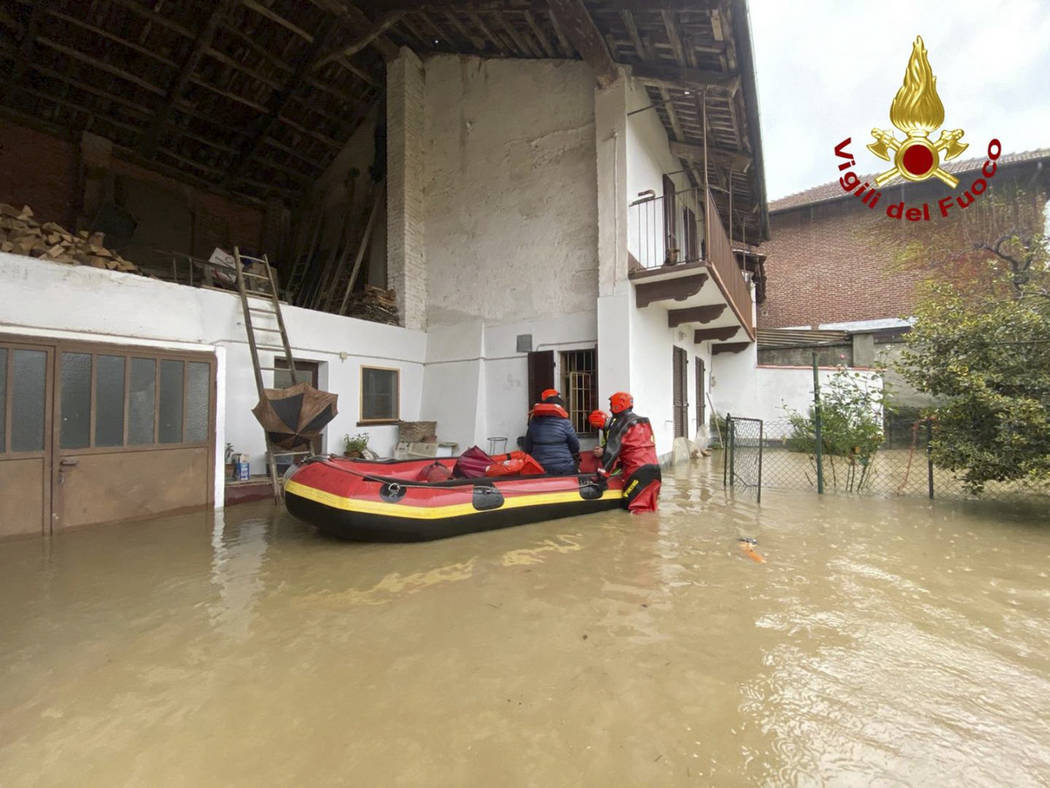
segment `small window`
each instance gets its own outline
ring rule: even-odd
[[[597,406],[596,351],[593,349],[561,352],[562,390],[570,419],[577,434],[584,435],[594,435],[595,431],[588,421],[588,416]]]
[[[295,370],[294,381],[285,356],[274,357],[274,388],[286,388],[298,383],[308,383],[317,389],[319,376],[319,363],[297,359],[293,359]]]
[[[362,367],[361,392],[361,421],[370,423],[394,421],[399,420],[399,371],[395,369]]]

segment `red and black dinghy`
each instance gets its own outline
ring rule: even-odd
[[[286,507],[291,514],[318,527],[321,532],[338,538],[362,541],[422,541],[618,508],[623,505],[621,476],[600,479],[592,473],[564,476],[524,475],[426,481],[450,474],[458,458],[372,461],[332,457],[314,457],[290,470],[284,485]]]

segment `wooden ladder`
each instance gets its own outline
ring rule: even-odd
[[[238,247],[233,247],[237,281],[257,390],[260,401],[265,400],[265,387],[262,376],[262,371],[276,371],[276,367],[264,367],[260,364],[259,349],[283,352],[293,383],[297,382],[294,363],[285,325],[281,311],[275,274],[265,254],[260,258],[241,254]],[[264,429],[267,462],[276,504],[281,501],[283,490],[277,474],[276,457],[310,455],[311,451],[289,451],[273,445]],[[260,325],[252,318],[253,313],[263,319],[275,319],[276,325]],[[261,272],[244,270],[246,261],[252,268],[261,269]],[[260,283],[257,287],[248,287],[248,281]],[[272,337],[279,334],[280,344]]]

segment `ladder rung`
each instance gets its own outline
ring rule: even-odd
[[[310,455],[314,453],[311,451],[304,450],[302,451],[284,451],[278,452],[272,451],[269,453],[273,456],[293,456]]]
[[[253,325],[253,331],[263,331],[275,333],[281,333],[281,328],[273,328]]]
[[[269,276],[265,275],[242,271],[242,275],[245,277],[260,279],[265,281],[269,281]]]
[[[283,351],[285,350],[284,346],[270,345],[256,343],[256,349],[273,350],[279,350]]]
[[[276,311],[273,309],[265,309],[257,307],[249,307],[249,311],[260,312],[258,313],[266,314],[275,315]]]
[[[273,293],[266,292],[254,290],[245,289],[244,293],[248,296],[253,297],[258,297],[268,299],[273,299]]]

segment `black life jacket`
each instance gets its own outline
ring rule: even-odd
[[[606,471],[611,470],[619,455],[624,437],[629,429],[636,424],[650,424],[649,419],[635,414],[632,409],[628,409],[613,417],[612,422],[606,431],[606,439],[602,465]]]

